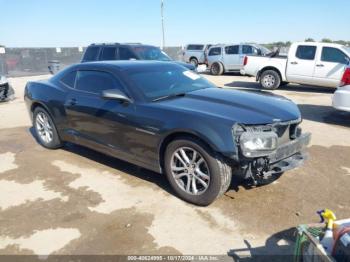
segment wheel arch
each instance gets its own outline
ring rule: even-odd
[[[260,78],[263,72],[267,71],[268,70],[272,70],[277,72],[278,73],[281,80],[282,82],[283,80],[282,75],[280,71],[277,67],[271,66],[267,66],[259,70],[259,71],[257,75],[257,80],[260,80]]]
[[[189,61],[193,59],[197,60],[198,63],[198,58],[195,56],[191,56],[189,59]]]
[[[33,121],[33,115],[36,108],[41,107],[48,112],[48,113],[52,119],[53,119],[53,118],[52,114],[47,106],[43,103],[38,101],[33,101],[35,102],[32,102],[30,109],[31,117]]]
[[[186,138],[190,138],[198,140],[201,142],[214,152],[217,152],[218,150],[215,145],[213,145],[210,141],[199,134],[194,133],[190,131],[176,131],[169,134],[167,134],[161,142],[159,146],[159,150],[158,151],[160,168],[164,170],[164,157],[167,146],[173,141],[177,139]]]

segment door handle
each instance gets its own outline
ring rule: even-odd
[[[317,67],[324,67],[324,65],[322,64],[316,64]]]
[[[289,63],[293,65],[299,64],[297,63],[299,62],[294,62],[296,61]]]
[[[68,104],[72,106],[77,104],[77,100],[74,98],[73,98],[69,100]]]

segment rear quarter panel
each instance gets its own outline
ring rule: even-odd
[[[33,111],[36,106],[40,106],[44,108],[50,114],[53,119],[58,130],[64,129],[65,121],[65,116],[64,103],[66,95],[66,91],[60,86],[49,81],[39,81],[37,82],[28,82],[25,89],[25,95],[24,97],[28,111],[31,117],[33,116]]]
[[[262,71],[268,68],[278,70],[284,82],[286,80],[285,69],[286,71],[287,58],[283,57],[274,57],[274,58],[259,56],[255,56],[249,55],[248,58],[248,62],[244,67],[244,71],[246,75],[256,76]]]

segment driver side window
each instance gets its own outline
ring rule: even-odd
[[[347,64],[349,63],[349,59],[343,52],[336,48],[328,47],[323,47],[321,57],[321,61],[330,62],[336,63]]]
[[[86,70],[82,70],[77,72],[77,78],[76,82],[75,89],[78,90],[94,94],[101,94],[103,90],[114,89],[122,89],[121,83],[111,74],[106,72],[100,71]]]

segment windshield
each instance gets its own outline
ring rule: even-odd
[[[132,48],[135,53],[142,59],[140,60],[149,60],[166,61],[170,61],[172,60],[167,54],[156,47],[142,46],[137,46],[139,47],[134,47]]]
[[[150,101],[165,97],[177,95],[186,93],[197,90],[208,88],[216,88],[216,86],[204,78],[197,74],[191,71],[184,69],[175,67],[177,68],[157,68],[157,70],[146,71],[138,72],[133,72],[129,74],[130,77],[136,86],[136,87],[144,96],[146,100]]]

